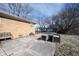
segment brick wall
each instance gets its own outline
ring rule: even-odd
[[[18,35],[26,36],[30,34],[28,33],[32,33],[30,32],[35,33],[35,29],[34,24],[22,22],[21,21],[17,21],[9,19],[4,18],[0,18],[0,23],[1,21],[0,26],[0,30],[1,34],[3,32],[11,32],[14,38],[18,38],[20,36]]]

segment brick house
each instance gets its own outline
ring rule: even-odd
[[[8,15],[10,14],[4,12],[0,12],[0,33],[10,33],[13,37],[14,38],[18,38],[20,35],[25,36],[29,35],[31,33],[35,33],[35,25],[34,27],[35,23],[27,19],[22,18],[17,16],[12,15]]]

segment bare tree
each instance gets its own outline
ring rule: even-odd
[[[10,13],[14,14],[18,16],[21,16],[26,17],[26,15],[30,13],[33,9],[33,8],[29,6],[29,4],[16,3],[8,3]],[[22,16],[22,14],[23,14],[23,15]]]
[[[67,33],[69,31],[74,29],[78,27],[79,29],[79,4],[65,4],[65,6],[61,11],[58,16],[54,17],[57,18],[57,17],[59,18],[55,20],[58,20],[56,21],[56,25],[57,25],[59,29],[58,28],[58,33]]]
[[[5,7],[7,7],[6,4],[5,2],[5,4],[1,3],[0,4],[0,11],[8,11],[8,7],[7,10]]]

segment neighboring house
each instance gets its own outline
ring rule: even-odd
[[[46,32],[53,32],[53,29],[49,28],[46,28]]]
[[[38,28],[37,27],[35,31],[37,32],[41,32],[42,31]]]
[[[31,33],[35,33],[35,25],[34,27],[35,23],[31,21],[17,16],[11,15],[8,14],[4,12],[0,12],[0,33],[6,33],[4,32],[9,33],[11,33],[13,37],[14,38],[18,38],[20,36],[26,36],[30,34]]]
[[[46,32],[57,32],[57,29],[55,28],[51,28],[53,29],[49,28],[46,28]]]

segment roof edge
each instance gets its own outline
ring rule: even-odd
[[[36,24],[36,23],[30,20],[28,20],[24,18],[17,16],[11,14],[11,16],[9,13],[2,11],[0,11],[0,17],[2,17],[14,20],[24,22],[29,23]]]

